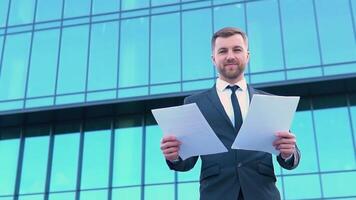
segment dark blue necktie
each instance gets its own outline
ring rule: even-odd
[[[242,124],[242,116],[240,108],[236,94],[236,90],[238,90],[239,86],[235,85],[231,86],[230,85],[226,87],[226,88],[230,89],[232,93],[231,94],[231,100],[233,108],[234,114],[234,126],[237,132],[238,132]]]

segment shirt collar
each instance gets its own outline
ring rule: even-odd
[[[218,77],[216,83],[216,87],[220,92],[221,90],[221,92],[225,90],[228,85],[232,85],[231,84],[219,78]],[[247,84],[245,78],[244,78],[239,81],[233,84],[234,85],[240,86],[239,87],[242,91],[246,91],[247,89]]]

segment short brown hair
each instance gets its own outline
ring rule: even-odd
[[[212,50],[214,50],[216,38],[221,37],[226,38],[237,34],[241,35],[246,45],[248,46],[248,39],[246,33],[241,30],[241,29],[233,27],[225,27],[221,29],[214,33],[213,37],[212,35],[211,44]]]

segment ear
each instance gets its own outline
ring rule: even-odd
[[[246,60],[247,62],[245,63],[248,63],[250,58],[250,53],[251,52],[247,51],[247,55],[245,56],[247,56]]]
[[[215,62],[215,58],[213,54],[211,56],[211,60],[214,65],[216,65]]]

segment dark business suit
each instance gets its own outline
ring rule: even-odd
[[[200,180],[200,200],[237,200],[239,196],[239,192],[242,191],[245,200],[277,200],[281,198],[278,190],[275,185],[276,178],[274,172],[271,154],[263,152],[231,149],[232,144],[235,138],[237,133],[225,111],[218,96],[215,86],[210,89],[201,93],[187,97],[184,102],[185,104],[192,103],[196,103],[204,116],[218,137],[223,143],[229,152],[216,154],[200,156],[202,161]],[[187,171],[194,167],[199,156],[195,156],[183,161],[181,160],[174,163],[167,161],[168,166],[172,169],[178,171]],[[294,166],[294,156],[287,162],[278,156],[277,159],[279,163],[283,168],[292,169],[296,167],[298,163]],[[248,85],[250,100],[254,94],[267,94],[262,91],[256,90]]]

